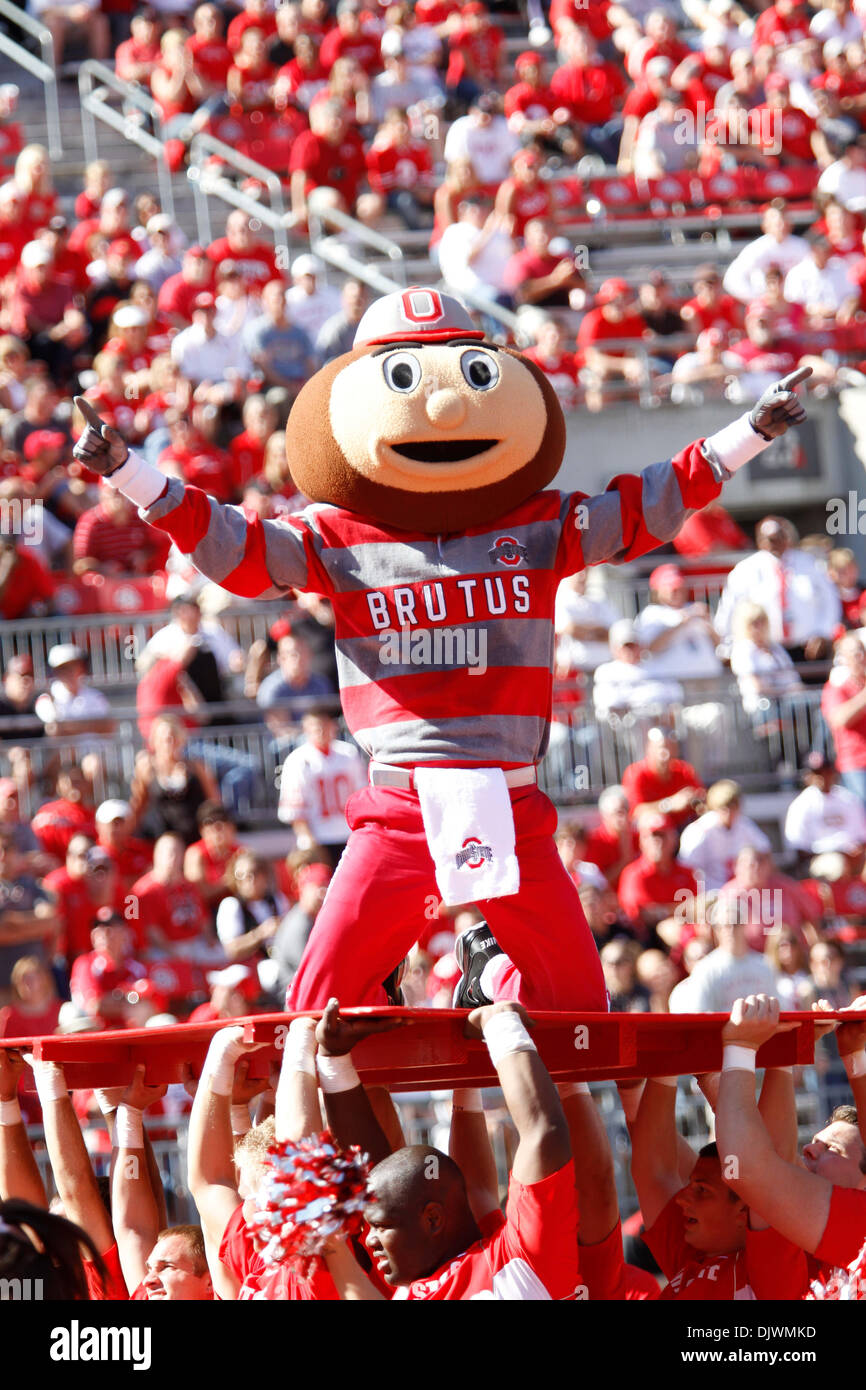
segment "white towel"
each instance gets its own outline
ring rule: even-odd
[[[520,882],[513,815],[509,791],[503,769],[431,768],[415,768],[414,776],[428,845],[435,864],[437,885],[445,904],[450,906],[513,895],[518,892]]]

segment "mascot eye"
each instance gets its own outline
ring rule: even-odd
[[[402,393],[408,393],[414,390],[420,382],[422,373],[420,365],[416,357],[412,354],[403,352],[390,355],[384,361],[383,368],[385,379],[390,389]]]
[[[471,350],[464,353],[461,357],[460,364],[465,379],[472,388],[479,391],[485,391],[490,389],[498,383],[500,373],[498,365],[492,356],[484,352],[476,350]]]

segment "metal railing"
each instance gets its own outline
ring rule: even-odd
[[[289,234],[296,220],[290,212],[286,212],[282,184],[276,172],[240,153],[231,146],[211,135],[203,132],[195,136],[191,144],[187,177],[193,189],[197,229],[200,242],[207,246],[213,239],[208,199],[214,196],[255,218],[272,233],[276,245],[286,259],[285,267],[278,263],[278,268],[288,269],[289,251]],[[244,176],[256,179],[267,188],[271,205],[267,206],[250,194],[243,191],[215,167],[209,167],[208,162],[214,155]]]
[[[62,131],[53,40],[48,28],[8,0],[0,0],[0,16],[9,24],[15,25],[38,41],[43,57],[38,58],[8,34],[0,34],[0,50],[39,80],[44,86],[48,148],[51,159],[59,160],[63,155]]]
[[[151,96],[137,84],[126,82],[104,63],[91,59],[82,64],[78,77],[85,159],[89,163],[99,158],[98,121],[118,132],[155,160],[161,207],[167,215],[174,218],[174,202],[171,175],[164,158],[164,144],[161,133],[161,118],[159,108]],[[152,134],[127,111],[118,111],[106,98],[105,88],[123,101],[126,107],[132,107],[152,124]]]
[[[404,251],[396,241],[365,225],[336,207],[317,206],[314,198],[312,207],[308,205],[307,216],[310,243],[313,251],[327,263],[362,280],[382,293],[389,293],[407,286]],[[352,241],[380,253],[396,271],[393,279],[377,267],[369,264],[355,255],[350,246],[333,239],[324,232],[326,226],[348,234]]]

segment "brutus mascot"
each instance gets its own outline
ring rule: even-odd
[[[334,995],[345,1005],[384,1003],[383,985],[421,932],[432,904],[478,903],[488,927],[476,927],[458,944],[463,976],[454,1003],[470,1007],[486,998],[517,999],[531,1009],[605,1010],[606,996],[598,955],[574,886],[554,847],[555,809],[537,785],[536,767],[546,748],[551,714],[554,600],[559,581],[588,565],[634,559],[675,536],[686,517],[718,496],[724,481],[806,413],[793,388],[810,373],[804,369],[777,383],[744,417],[636,476],[620,475],[598,497],[547,490],[562,462],[566,432],[562,411],[544,375],[517,352],[487,342],[457,299],[418,286],[374,301],[359,324],[353,350],[326,365],[301,389],[287,424],[287,451],[293,480],[313,504],[288,519],[259,521],[163,474],[136,454],[79,399],[87,423],[74,454],[139,507],[142,518],[166,533],[205,576],[237,595],[264,599],[303,589],[327,596],[333,604],[342,707],[350,732],[370,757],[369,782],[347,805],[351,833],[287,1000],[291,1009],[318,1008]]]

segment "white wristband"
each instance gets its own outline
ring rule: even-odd
[[[114,1147],[118,1149],[144,1149],[143,1120],[143,1111],[124,1103],[118,1105],[115,1121],[115,1128]]]
[[[289,1027],[285,1045],[282,1069],[292,1071],[301,1072],[316,1078],[316,1046],[315,1025],[313,1020],[301,1018],[293,1020]]]
[[[9,1100],[0,1100],[0,1127],[11,1127],[22,1123],[22,1116],[18,1099],[13,1098]]]
[[[352,1090],[360,1086],[361,1082],[350,1055],[340,1056],[325,1055],[319,1052],[316,1059],[319,1080],[322,1091],[327,1095]]]
[[[561,1101],[576,1095],[591,1095],[590,1086],[584,1082],[567,1082],[557,1084],[557,1088]]]
[[[105,479],[109,486],[120,492],[140,508],[147,509],[159,498],[164,490],[167,478],[160,470],[141,456],[130,450],[127,461]]]
[[[510,1010],[492,1014],[483,1027],[483,1035],[493,1064],[497,1069],[504,1057],[523,1051],[538,1051],[519,1015]]]
[[[672,1088],[676,1088],[678,1084],[678,1076],[655,1076],[648,1079],[657,1084]]]
[[[251,1122],[249,1108],[248,1104],[233,1104],[231,1107],[231,1127],[233,1136],[240,1138],[250,1130],[251,1126]]]
[[[723,1071],[743,1070],[755,1073],[756,1069],[756,1050],[748,1047],[732,1044],[724,1045],[723,1054]]]
[[[452,1111],[458,1111],[474,1113],[483,1113],[483,1102],[480,1088],[455,1088],[452,1099]]]
[[[842,1059],[849,1080],[859,1077],[866,1076],[866,1049],[861,1049],[853,1053],[845,1054]]]
[[[25,1058],[33,1070],[35,1084],[40,1104],[44,1106],[48,1103],[68,1099],[68,1089],[62,1067],[56,1062],[35,1060],[31,1054],[25,1054]]]
[[[108,1117],[116,1111],[117,1106],[109,1100],[107,1090],[96,1088],[94,1094],[101,1112],[104,1117]]]
[[[704,449],[710,451],[711,457],[719,463],[731,475],[766,448],[773,441],[764,439],[752,426],[747,412],[704,441]]]
[[[236,1064],[244,1051],[243,1042],[243,1029],[237,1025],[219,1031],[212,1038],[204,1064],[201,1081],[209,1083],[213,1095],[230,1096],[233,1089]]]

